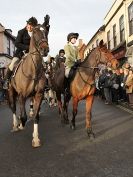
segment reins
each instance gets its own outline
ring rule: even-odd
[[[88,82],[88,78],[86,81],[81,74],[80,70],[78,69],[81,67],[78,67],[77,70],[81,78],[84,83],[90,85],[91,86],[95,85],[95,83],[91,84]],[[86,66],[86,68],[87,68],[87,67]]]
[[[95,70],[93,69],[98,69],[98,66],[79,66],[78,65],[77,70],[81,78],[84,83],[90,85],[91,86],[95,85],[95,83],[91,84],[88,82],[88,78],[87,80],[84,79],[81,73],[79,68],[84,68],[91,69]],[[101,52],[99,50],[100,56],[94,60],[96,60],[96,65],[98,65],[100,61],[101,56]],[[96,57],[98,56],[97,54]],[[93,70],[93,72],[94,72],[94,71]]]
[[[22,64],[22,72],[24,76],[30,80],[34,80],[35,81],[41,78],[42,76],[42,74],[39,74],[39,77],[37,77],[37,73],[36,75],[38,69],[34,61],[33,56],[34,55],[39,55],[40,57],[41,58],[42,58],[41,54],[38,48],[40,44],[44,41],[43,39],[39,40],[39,42],[36,41],[34,36],[33,34],[33,38],[35,45],[36,46],[34,46],[36,50],[33,52],[29,52],[29,56],[31,56],[32,61],[35,68],[35,77],[29,76],[27,76],[24,72],[23,67],[24,61]]]
[[[30,80],[34,80],[35,81],[41,78],[42,76],[42,74],[38,75],[40,76],[38,78],[36,72],[37,74],[37,66],[36,66],[33,58],[32,55],[36,55],[37,54],[29,53],[29,54],[31,57],[33,64],[35,68],[35,77],[30,76],[25,74],[25,73],[23,69],[24,65],[23,67],[24,63],[23,61],[22,64],[22,72],[24,76]],[[38,55],[39,55],[39,54],[38,53]],[[41,73],[41,72],[40,71],[40,73]]]

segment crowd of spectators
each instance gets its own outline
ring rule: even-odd
[[[132,108],[133,108],[133,69],[128,62],[127,62],[123,64],[123,66],[118,69],[114,70],[109,66],[108,66],[101,70],[96,78],[96,94],[102,98],[105,102],[105,104],[115,104],[124,103],[128,105]]]

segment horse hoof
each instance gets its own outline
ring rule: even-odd
[[[36,148],[41,146],[40,140],[39,139],[36,141],[32,140],[32,147]]]
[[[90,135],[89,137],[89,141],[92,142],[94,140],[94,136]]]
[[[24,130],[24,128],[22,124],[23,123],[19,124],[18,129],[20,130]]]
[[[34,113],[29,113],[29,118],[33,118],[34,117]]]
[[[70,127],[73,131],[74,130],[76,129],[74,125],[71,124]]]
[[[13,130],[12,128],[11,132],[15,132],[19,131],[19,128],[17,127],[13,127]]]
[[[89,133],[91,132],[87,132],[88,136],[90,140],[94,140],[95,138],[95,134],[93,132]]]

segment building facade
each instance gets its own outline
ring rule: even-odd
[[[15,38],[12,34],[12,31],[9,29],[5,29],[5,27],[0,24],[0,75],[1,73],[4,78],[5,67],[6,68],[9,63],[10,63],[14,53],[15,49]]]
[[[132,67],[133,65],[133,1],[131,0],[115,0],[112,6],[108,12],[104,19],[104,25],[100,28],[98,30],[91,39],[88,43],[84,53],[84,56],[86,56],[93,48],[97,46],[100,40],[103,40],[105,44],[106,43],[108,50],[109,48],[117,60],[118,59],[121,65],[127,60],[131,65]]]
[[[129,59],[126,54],[128,49],[128,47],[131,41],[133,41],[133,1],[131,0],[116,0],[105,17],[104,19],[105,31],[105,40],[107,44],[108,50],[109,48],[114,55],[116,59],[118,59],[121,65],[127,60],[129,60]],[[133,65],[133,62],[129,64]]]
[[[98,46],[100,41],[103,40],[105,43],[105,30],[104,32],[105,28],[104,26],[105,25],[101,26],[98,30],[90,40],[86,46],[85,50],[84,51],[84,58],[90,53],[92,49]]]

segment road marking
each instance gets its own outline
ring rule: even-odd
[[[131,114],[133,114],[133,111],[120,105],[115,106],[118,107],[123,110]]]

